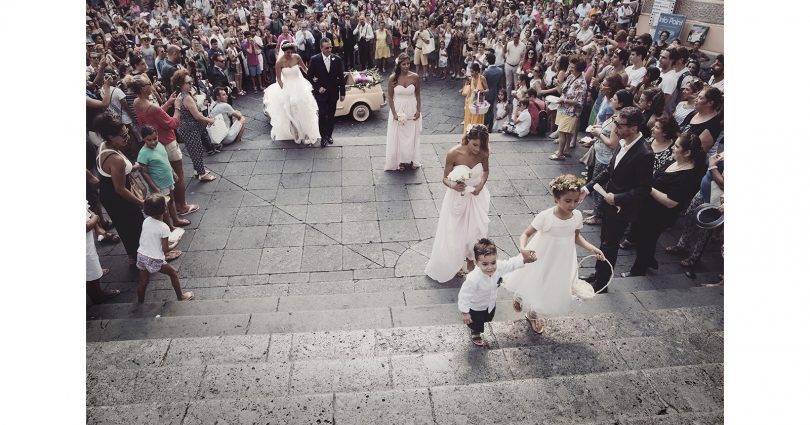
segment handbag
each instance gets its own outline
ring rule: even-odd
[[[147,192],[146,187],[140,172],[131,172],[127,177],[130,184],[130,192],[137,198],[141,201],[144,201]]]
[[[206,128],[207,131],[212,143],[215,144],[220,144],[224,139],[228,133],[229,127],[225,122],[222,114],[218,114],[214,119],[214,123]]]

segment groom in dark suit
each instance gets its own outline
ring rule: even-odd
[[[338,100],[343,101],[345,97],[345,85],[344,68],[342,60],[339,56],[332,54],[332,43],[327,37],[320,41],[321,54],[313,56],[310,60],[307,75],[313,86],[313,94],[319,107],[319,129],[321,137],[321,146],[325,147],[327,143],[333,144],[332,136],[334,125],[334,117]]]
[[[582,189],[581,198],[592,192],[595,184],[601,185],[607,193],[605,201],[602,205],[603,216],[600,248],[609,262],[615,267],[619,243],[629,223],[636,219],[642,203],[650,194],[652,186],[654,156],[649,144],[645,142],[639,130],[643,124],[643,117],[641,111],[633,106],[621,109],[613,131],[618,133],[620,148],[614,154],[607,169],[598,175]],[[604,261],[597,261],[595,274],[588,277],[596,291],[602,289],[611,278],[610,267]]]

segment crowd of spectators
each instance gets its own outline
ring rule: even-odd
[[[173,207],[177,214],[167,219],[169,226],[183,226],[186,222],[176,217],[196,212],[198,206],[186,203],[181,144],[192,160],[196,178],[203,182],[217,178],[205,168],[204,157],[219,152],[222,145],[240,140],[245,120],[232,106],[233,99],[273,84],[277,45],[291,40],[304,60],[317,53],[321,38],[329,38],[349,69],[377,68],[385,74],[399,53],[407,54],[420,79],[474,79],[477,88],[493,92],[487,125],[492,132],[505,129],[520,136],[550,133],[560,147],[551,159],[565,161],[579,142],[590,148],[581,160],[587,165],[586,177],[605,169],[621,143],[613,133],[616,114],[625,107],[638,107],[644,116],[641,131],[656,153],[656,170],[665,170],[680,137],[684,148],[695,149],[694,134],[704,155],[710,162],[693,164],[708,169],[700,185],[677,192],[692,197],[661,205],[679,211],[711,201],[710,187],[722,186],[723,101],[724,83],[723,55],[712,56],[697,43],[689,45],[664,33],[657,39],[635,30],[641,7],[639,1],[397,0],[87,0],[86,29],[86,72],[88,204],[100,218],[103,204],[113,222],[100,219],[93,225],[100,239],[118,241],[109,229],[115,225],[134,263],[133,238],[138,226],[121,220],[134,220],[144,198],[127,195],[129,175],[144,143],[140,136],[146,124],[154,129],[174,172]],[[667,252],[690,252],[682,263],[689,267],[700,259],[691,233]],[[232,128],[225,140],[211,140],[205,128],[221,115]],[[503,78],[494,84],[481,77],[490,66],[503,70]],[[596,207],[586,222],[597,225],[600,218]],[[111,157],[109,165],[98,162]],[[643,261],[655,265],[655,258]]]

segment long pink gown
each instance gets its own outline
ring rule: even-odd
[[[397,170],[400,163],[408,164],[412,162],[416,166],[421,166],[420,145],[420,139],[422,128],[422,120],[421,113],[418,119],[414,120],[412,118],[417,109],[417,102],[415,94],[415,86],[411,84],[406,87],[398,85],[394,88],[393,104],[398,113],[404,113],[409,119],[401,126],[398,119],[389,111],[387,134],[385,170]]]
[[[487,236],[489,221],[488,213],[490,202],[490,194],[486,185],[477,196],[470,193],[462,194],[448,187],[441,208],[432,250],[425,271],[426,275],[439,282],[446,282],[452,279],[463,265],[465,258],[474,260],[473,246],[479,239]],[[480,183],[483,173],[483,165],[479,163],[471,169],[471,178],[465,182],[467,186],[475,186]]]

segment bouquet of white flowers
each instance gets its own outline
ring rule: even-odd
[[[463,183],[467,180],[471,178],[471,169],[464,165],[459,165],[455,167],[451,171],[447,176],[448,180],[458,183]],[[461,196],[465,196],[465,192],[474,192],[474,187],[470,186],[466,186],[464,192],[461,193]]]
[[[397,115],[397,120],[398,118],[399,125],[404,126],[407,120],[407,118],[405,114],[401,112],[398,112]]]

